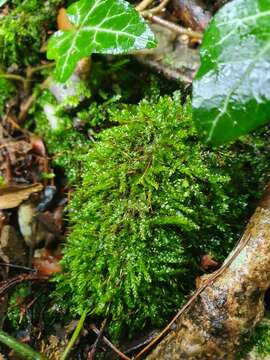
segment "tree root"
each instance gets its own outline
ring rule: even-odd
[[[270,182],[265,193],[249,223],[240,241],[218,272],[218,276],[212,275],[202,284],[202,291],[198,291],[190,305],[175,321],[170,332],[147,358],[147,360],[160,359],[164,360],[185,359],[209,359],[213,360],[220,359],[235,359],[242,336],[255,326],[262,317],[264,312],[264,295],[270,284]]]

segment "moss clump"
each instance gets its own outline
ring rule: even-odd
[[[16,64],[19,66],[24,66],[39,63],[40,59],[40,50],[42,45],[46,40],[48,36],[48,30],[55,30],[56,16],[58,6],[64,1],[61,0],[13,0],[11,3],[11,8],[9,14],[1,18],[0,27],[0,63],[7,67]]]
[[[5,107],[6,103],[11,96],[15,93],[15,88],[10,82],[3,78],[1,78],[1,72],[0,74],[0,118],[4,115]]]
[[[253,331],[248,338],[243,339],[243,342],[240,350],[238,354],[237,359],[269,359],[270,351],[270,323],[269,312],[264,319],[259,323]]]
[[[41,135],[45,140],[48,151],[52,158],[54,166],[63,168],[68,179],[69,184],[77,184],[80,182],[83,170],[85,158],[89,150],[92,146],[92,142],[88,140],[94,135],[94,129],[100,129],[104,126],[108,126],[108,106],[100,105],[94,102],[83,110],[78,111],[71,109],[77,121],[84,123],[84,133],[80,133],[74,126],[74,120],[70,114],[68,114],[62,104],[57,104],[55,98],[49,91],[44,90],[30,111],[34,118],[28,122],[28,127],[32,128],[34,119],[35,132]],[[55,108],[55,114],[58,124],[57,129],[52,129],[43,108],[48,104]],[[89,129],[89,134],[86,133]]]
[[[131,333],[148,325],[161,326],[181,304],[193,286],[194,277],[198,274],[199,255],[206,252],[221,260],[227,254],[243,229],[247,216],[251,210],[248,205],[259,195],[265,181],[269,166],[269,148],[259,136],[250,136],[229,147],[212,150],[201,144],[192,123],[190,103],[182,107],[179,94],[171,98],[166,96],[155,101],[142,101],[139,105],[127,106],[123,110],[111,111],[111,121],[119,125],[99,133],[97,140],[85,157],[82,184],[78,184],[69,208],[71,229],[63,260],[64,272],[58,278],[58,292],[70,309],[79,314],[88,308],[93,314],[109,318],[111,334],[117,337],[126,329]]]
[[[16,289],[12,294],[9,299],[9,301],[7,313],[7,317],[13,328],[17,330],[18,329],[23,325],[23,326],[27,324],[26,318],[22,316],[22,312],[21,311],[20,306],[22,306],[23,302],[30,294],[29,287],[26,285],[21,285],[16,288]]]

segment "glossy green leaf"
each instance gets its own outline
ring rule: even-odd
[[[63,82],[68,79],[74,70],[77,61],[84,57],[88,56],[92,53],[121,54],[133,50],[137,50],[145,48],[151,48],[155,46],[155,41],[154,36],[150,29],[136,10],[123,0],[80,0],[69,7],[67,12],[69,20],[74,26],[74,30],[62,31],[56,32],[49,41],[47,55],[48,59],[55,59],[57,64],[56,69],[57,79]]]
[[[0,7],[4,5],[8,0],[0,0]]]
[[[219,11],[210,24],[205,34],[201,50],[201,66],[194,81],[193,94],[194,119],[198,129],[204,136],[207,142],[219,145],[232,140],[270,121],[270,0],[234,0],[226,5]]]

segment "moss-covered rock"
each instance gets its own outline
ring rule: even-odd
[[[69,209],[71,229],[67,244],[64,251],[63,274],[58,277],[58,294],[65,299],[65,305],[77,314],[88,308],[91,314],[109,318],[111,334],[118,337],[126,328],[131,333],[148,325],[161,326],[167,319],[183,302],[186,296],[194,286],[194,278],[199,272],[199,255],[209,253],[217,259],[222,260],[236,241],[254,204],[255,199],[259,196],[266,179],[269,168],[269,148],[267,140],[270,134],[249,136],[228,147],[210,149],[201,143],[192,123],[190,103],[182,107],[179,94],[171,98],[166,96],[154,101],[143,101],[138,105],[123,105],[122,109],[110,111],[110,121],[118,125],[102,131],[96,136],[95,141],[83,155],[74,147],[74,154],[79,152],[80,164],[83,168],[82,181],[77,184]]]

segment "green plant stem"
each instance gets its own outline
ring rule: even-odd
[[[46,358],[32,349],[31,347],[25,344],[20,343],[20,342],[3,331],[0,331],[0,342],[4,344],[13,350],[22,357],[26,359],[32,360],[46,360]]]
[[[42,71],[42,70],[50,68],[55,67],[55,62],[52,62],[50,63],[38,66],[35,67],[30,69],[30,72],[31,74]]]
[[[61,360],[66,360],[71,350],[81,331],[85,320],[87,315],[87,311],[85,310],[82,315],[79,321],[71,338],[65,350],[60,359]]]
[[[0,78],[2,78],[10,80],[16,80],[22,82],[26,87],[26,85],[29,80],[19,75],[13,74],[1,74],[0,72]]]

